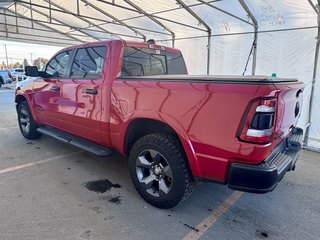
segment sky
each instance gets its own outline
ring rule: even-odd
[[[61,49],[63,47],[45,46],[46,45],[32,44],[24,43],[9,41],[0,40],[0,63],[5,62],[6,64],[5,51],[5,44],[7,48],[8,58],[9,64],[18,62],[22,63],[23,59],[27,59],[28,63],[32,62],[31,61],[31,52],[32,54],[32,58],[33,60],[39,57],[50,59],[55,53]]]

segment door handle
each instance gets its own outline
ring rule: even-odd
[[[58,86],[54,86],[56,85],[50,87],[51,92],[52,91],[60,91],[60,87]]]
[[[85,91],[84,92],[88,94],[97,95],[98,93],[99,92],[95,89],[85,89]]]

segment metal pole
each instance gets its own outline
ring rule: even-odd
[[[7,48],[5,43],[4,45],[5,49],[5,53],[6,57],[7,68],[9,68],[8,57],[7,52]]]
[[[51,0],[49,0],[49,4],[48,2],[49,6],[49,22],[52,23],[52,19],[51,16],[52,18],[52,13],[51,8],[52,10],[51,5]]]
[[[97,11],[108,17],[112,19],[116,22],[118,22],[121,26],[125,26],[126,27],[132,31],[136,34],[142,36],[142,37],[145,43],[146,39],[146,36],[144,34],[128,25],[127,24],[116,17],[107,12],[86,0],[80,0],[83,2],[87,5],[91,7]]]
[[[169,32],[171,34],[172,38],[172,47],[176,46],[175,45],[175,33],[167,27],[161,22],[153,16],[144,11],[144,10],[134,3],[129,0],[124,0],[124,1],[140,13],[147,17],[155,23],[160,26],[165,30]]]
[[[4,18],[5,22],[5,26],[6,36],[8,39],[8,31],[7,20],[7,16],[5,15]],[[4,14],[7,14],[6,13],[6,9],[4,9]]]
[[[31,20],[32,28],[34,28],[33,17],[33,13],[32,4],[32,0],[30,0],[30,14],[32,21]]]
[[[118,35],[107,30],[103,28],[91,21],[83,17],[79,16],[75,16],[76,18],[89,24],[89,26],[92,26],[97,28],[110,35],[115,37],[119,39],[123,39]],[[56,3],[52,2],[51,1],[51,5],[67,13],[72,13],[72,12]],[[128,35],[122,34],[120,35],[124,36],[131,37],[135,38],[135,36]],[[43,0],[43,1],[48,3],[50,1],[48,0]]]
[[[223,13],[237,19],[250,25],[254,25],[253,24],[244,19],[241,18],[231,13],[226,11],[211,4],[210,3],[203,0],[197,0],[200,2],[203,4],[204,4]]]
[[[18,25],[17,10],[17,4],[15,1],[14,4],[15,9],[14,9],[16,17],[15,15],[16,30],[16,33],[20,33],[18,31]]]
[[[34,53],[30,53],[31,59],[31,64],[29,65],[33,66],[33,61],[32,54]]]
[[[257,49],[258,31],[258,23],[256,19],[251,11],[245,2],[245,0],[239,0],[240,5],[241,5],[248,15],[249,17],[252,21],[254,25],[253,24],[254,30],[254,35],[253,48],[253,52],[252,69],[252,75],[255,75],[256,67],[256,63]]]
[[[198,15],[189,7],[181,0],[176,0],[176,2],[180,4],[187,12],[201,23],[207,30],[208,36],[207,53],[207,69],[206,71],[208,76],[210,72],[210,63],[211,45],[211,29],[207,23]]]
[[[76,37],[70,35],[70,34],[62,32],[62,31],[56,29],[46,25],[40,22],[37,22],[37,24],[41,26],[56,32],[68,37],[71,39],[73,39],[80,42],[86,42],[84,41],[83,40]],[[26,19],[30,21],[32,19],[25,17],[25,16],[21,14],[16,12],[16,13],[11,10],[6,10],[9,12],[13,14],[15,14],[15,16],[21,18]],[[35,9],[32,10],[38,13],[48,17],[48,16],[40,12],[39,12]],[[56,19],[54,19],[58,21],[60,20]],[[29,8],[27,7],[23,5],[24,7]],[[93,36],[87,35],[91,37]]]
[[[318,61],[319,56],[320,36],[320,13],[319,8],[320,4],[320,0],[318,0],[318,4],[315,6],[311,0],[308,0],[311,6],[317,14],[318,31],[316,41],[316,45],[314,62],[313,75],[312,79],[311,92],[309,103],[309,108],[307,126],[304,140],[304,144],[308,149],[308,144],[309,134],[311,122],[312,112],[313,106],[314,88],[315,88],[317,71]]]

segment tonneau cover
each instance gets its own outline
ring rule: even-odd
[[[266,84],[283,83],[298,82],[298,80],[293,78],[283,78],[273,77],[261,75],[249,75],[245,76],[229,75],[156,75],[154,76],[139,76],[125,77],[124,79],[132,80],[136,80],[141,79],[141,80],[160,81],[177,81],[208,82],[213,82],[222,83],[220,82],[229,83],[262,83]]]

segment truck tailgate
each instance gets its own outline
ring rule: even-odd
[[[275,129],[275,141],[276,145],[281,142],[281,140],[285,138],[296,124],[301,113],[302,102],[303,100],[303,96],[302,91],[303,93],[304,84],[300,82],[293,82],[284,84],[277,83],[274,84],[278,92],[277,110],[276,114]]]

